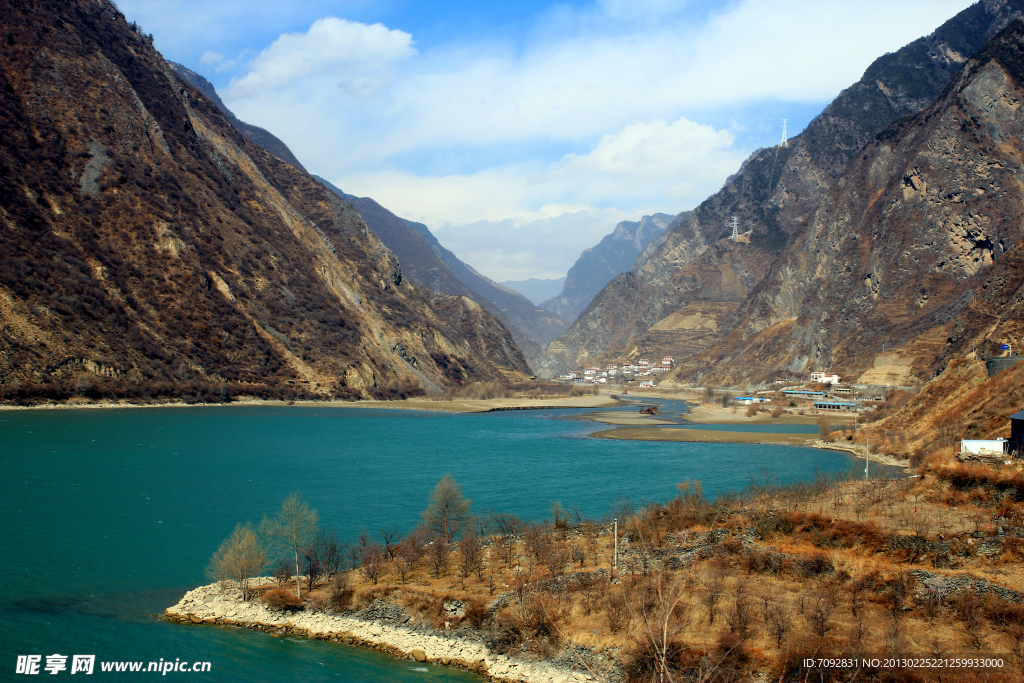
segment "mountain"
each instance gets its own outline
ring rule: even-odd
[[[542,347],[565,331],[568,326],[558,316],[535,305],[524,296],[485,277],[441,245],[436,238],[424,224],[400,218],[370,198],[361,198],[349,195],[322,178],[318,180],[357,209],[369,226],[396,254],[413,282],[429,289],[451,294],[459,294],[473,299],[501,320],[510,330],[517,343],[529,359],[542,352]]]
[[[687,215],[678,215],[654,249],[628,273],[613,278],[561,339],[552,342],[533,368],[543,375],[554,374],[589,359],[663,353],[678,357],[693,356],[719,342],[740,324],[742,307],[770,275],[781,278],[780,263],[804,239],[822,202],[837,185],[860,150],[894,121],[918,114],[935,100],[968,59],[1003,28],[1022,15],[1022,0],[987,0],[969,7],[931,34],[874,61],[859,81],[844,91],[787,146],[757,150],[720,190]],[[737,216],[744,235],[738,241],[731,240],[730,217]],[[747,368],[748,376],[772,374],[777,367]]]
[[[630,271],[635,261],[665,230],[672,221],[674,216],[661,213],[643,217],[639,222],[625,221],[621,222],[595,246],[584,251],[567,273],[562,291],[556,296],[539,305],[548,310],[555,312],[568,322],[575,320],[587,307],[594,297],[617,275]]]
[[[213,85],[206,78],[182,65],[174,62],[168,61],[167,63],[179,77],[200,91],[216,105],[243,137],[259,145],[274,155],[302,171],[306,170],[301,164],[284,142],[263,128],[246,123],[237,118],[224,104]]]
[[[710,377],[719,382],[768,378],[759,368],[831,368],[845,376],[880,383],[919,384],[939,374],[951,360],[977,350],[983,355],[998,355],[1000,343],[1012,343],[1024,336],[1024,141],[1024,21],[1012,22],[969,60],[933,103],[915,116],[892,123],[861,150],[831,192],[826,195],[801,238],[793,243],[739,312],[739,325],[724,339],[699,357],[713,363]]]
[[[557,295],[562,291],[566,278],[562,277],[555,279],[530,278],[526,280],[510,281],[504,281],[498,284],[523,294],[535,304],[540,305],[545,301]]]
[[[118,397],[180,396],[190,400],[219,400],[241,394],[326,397],[395,396],[443,389],[472,380],[522,379],[530,370],[508,331],[477,303],[463,296],[437,296],[408,282],[394,254],[352,208],[305,173],[242,136],[215,103],[181,79],[140,32],[107,0],[3,1],[5,35],[0,68],[0,397],[17,400],[74,395]]]

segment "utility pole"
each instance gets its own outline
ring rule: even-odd
[[[613,567],[613,575],[615,570],[617,570],[618,550],[618,544],[617,521],[617,516],[614,519],[614,544]]]
[[[869,438],[867,438],[865,448],[865,480],[867,481],[869,478]]]

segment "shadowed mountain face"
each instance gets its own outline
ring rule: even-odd
[[[318,180],[357,209],[372,230],[395,252],[403,266],[403,270],[413,282],[432,291],[469,296],[501,320],[509,329],[528,359],[541,352],[543,346],[564,332],[568,326],[558,316],[535,305],[521,294],[497,283],[482,275],[456,257],[452,252],[443,247],[425,225],[398,217],[370,198],[358,198],[346,193],[319,177]]]
[[[568,322],[575,320],[601,290],[606,285],[617,275],[629,271],[638,257],[661,235],[674,218],[666,214],[655,214],[651,216],[645,216],[639,221],[622,221],[595,246],[585,250],[568,272],[562,292],[557,296],[541,304],[543,308],[557,313]]]
[[[274,155],[305,173],[304,168],[285,143],[265,129],[244,122],[237,118],[226,106],[217,93],[213,85],[206,78],[182,65],[174,62],[166,62],[178,76],[201,92],[216,105],[243,137],[259,145]]]
[[[589,359],[618,358],[665,352],[678,358],[699,353],[723,338],[740,323],[740,310],[795,248],[800,249],[817,212],[861,149],[892,122],[918,113],[930,105],[962,67],[966,59],[1022,13],[1022,0],[987,0],[965,10],[931,34],[875,61],[859,81],[841,93],[790,145],[756,151],[718,192],[688,214],[678,216],[663,236],[631,272],[612,279],[561,339],[553,342],[533,366],[541,375],[556,374]],[[742,239],[729,240],[731,216],[738,217]],[[775,366],[753,369],[751,358],[746,376],[776,372]],[[805,359],[791,367],[802,369],[809,361]],[[680,372],[690,366],[680,362]]]
[[[6,40],[0,58],[0,389],[7,398],[66,395],[227,397],[236,394],[339,396],[397,395],[418,389],[437,391],[468,380],[522,378],[529,369],[507,330],[477,303],[462,296],[435,296],[407,281],[393,252],[367,227],[356,211],[305,173],[243,137],[209,99],[180,79],[144,37],[131,29],[113,3],[91,0],[2,3]]]

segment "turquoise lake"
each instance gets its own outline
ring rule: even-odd
[[[700,479],[707,494],[744,488],[766,468],[782,483],[857,467],[845,453],[782,446],[610,441],[587,437],[605,426],[568,418],[583,411],[553,410],[465,414],[331,407],[224,407],[0,411],[0,463],[3,467],[2,504],[6,523],[0,541],[0,567],[7,584],[0,601],[2,632],[0,670],[13,679],[18,656],[92,654],[100,661],[179,659],[212,662],[211,673],[167,673],[168,678],[217,681],[479,681],[461,672],[393,659],[361,649],[230,628],[180,626],[152,618],[206,578],[203,571],[211,555],[235,524],[273,514],[290,491],[298,490],[320,514],[322,525],[351,541],[362,528],[374,532],[384,526],[407,530],[416,524],[435,483],[447,472],[457,479],[477,512],[488,509],[541,520],[555,500],[587,517],[601,518],[622,497],[639,502],[669,499],[682,479]],[[144,677],[148,674],[102,674],[97,668],[90,680]]]

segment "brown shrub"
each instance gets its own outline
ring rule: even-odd
[[[285,611],[293,611],[302,609],[304,606],[304,602],[288,589],[282,588],[275,588],[263,594],[262,599],[268,606],[275,609]]]
[[[465,612],[463,620],[475,628],[480,629],[488,617],[488,612],[485,604],[481,600],[471,599],[465,605]]]

